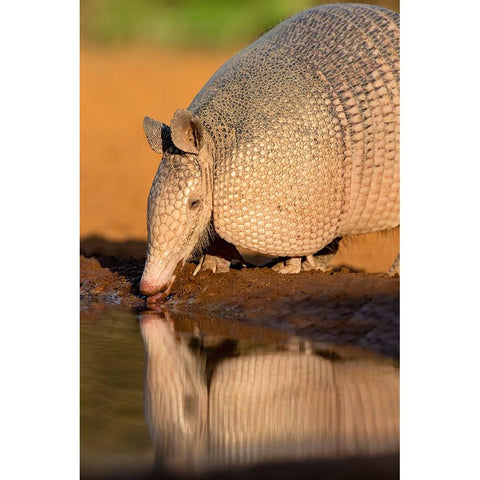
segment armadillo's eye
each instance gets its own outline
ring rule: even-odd
[[[189,202],[189,208],[192,209],[197,209],[200,205],[201,204],[200,199],[191,199]]]

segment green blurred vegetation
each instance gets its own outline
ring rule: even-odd
[[[82,40],[91,43],[109,45],[145,44],[170,47],[205,48],[226,48],[240,44],[247,44],[281,21],[302,10],[315,5],[334,2],[311,0],[81,0],[80,4],[81,34]],[[399,0],[356,1],[350,3],[369,3],[382,6],[399,11]]]

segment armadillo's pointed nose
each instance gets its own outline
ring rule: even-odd
[[[139,289],[142,294],[147,296],[155,294],[160,288],[159,286],[151,282],[147,279],[145,279],[143,275],[140,281],[139,288]]]
[[[147,300],[147,305],[151,305],[159,302],[167,298],[171,291],[175,278],[175,276],[172,276],[169,282],[159,285],[155,285],[150,283],[146,280],[142,278],[140,282],[140,292],[143,294],[148,296]]]
[[[148,255],[147,259],[142,277],[140,281],[139,288],[141,293],[148,296],[147,303],[155,303],[167,297],[170,293],[175,277],[173,274],[176,267],[179,261],[177,257],[172,256],[165,262],[153,262]]]

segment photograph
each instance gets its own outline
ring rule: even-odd
[[[230,479],[400,479],[400,0],[359,1],[273,0],[79,0],[79,274],[79,476],[83,480]]]

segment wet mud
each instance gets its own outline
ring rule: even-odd
[[[338,268],[329,273],[313,271],[292,275],[281,275],[266,267],[233,269],[226,273],[214,274],[205,270],[193,277],[194,263],[187,263],[184,268],[177,267],[177,278],[168,299],[154,308],[192,317],[205,317],[211,320],[220,319],[235,320],[248,325],[273,327],[281,331],[319,341],[360,346],[393,357],[399,357],[399,278],[380,274],[369,274],[352,271],[345,267]],[[140,293],[138,287],[143,268],[143,259],[108,256],[80,256],[80,282],[81,304],[84,315],[108,305],[116,304],[141,311],[147,309],[145,296]]]

